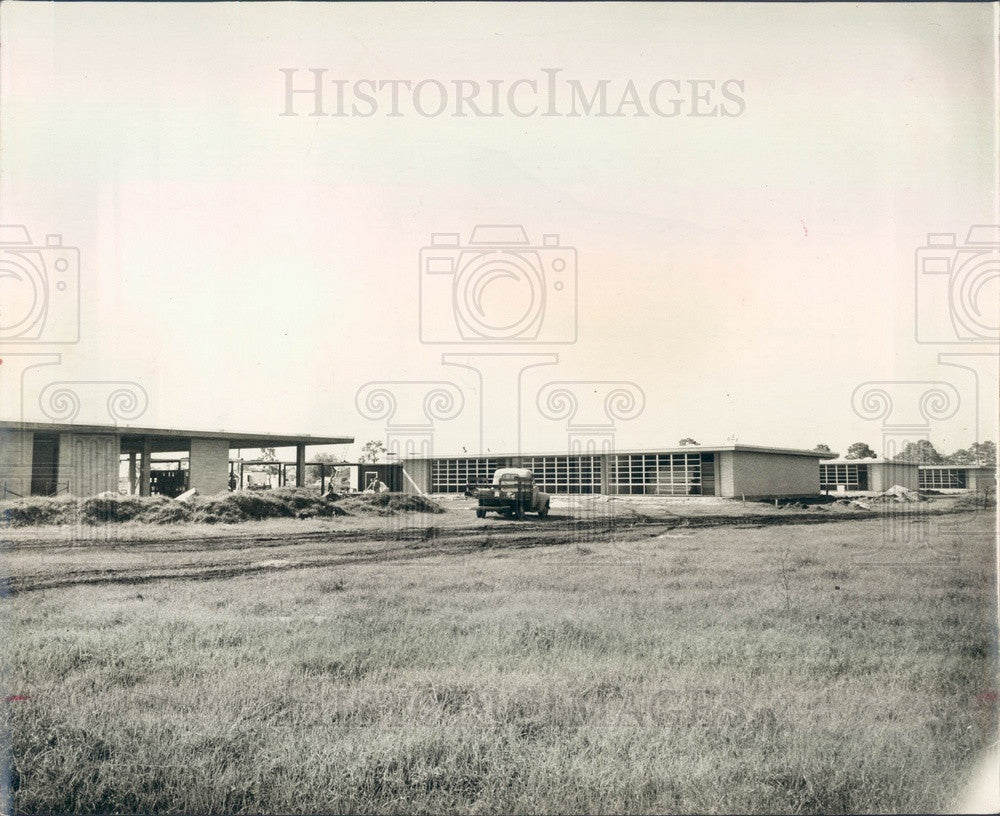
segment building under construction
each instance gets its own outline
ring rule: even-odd
[[[87,496],[107,491],[120,492],[120,470],[127,466],[129,492],[145,495],[175,492],[176,485],[167,486],[171,477],[160,474],[174,470],[184,473],[185,488],[195,488],[201,494],[214,494],[230,490],[231,484],[230,450],[269,448],[295,448],[294,480],[296,485],[305,485],[307,449],[311,446],[354,443],[353,437],[325,437],[295,434],[232,433],[223,431],[142,428],[107,425],[89,425],[0,421],[0,497],[7,498],[32,495],[63,495]],[[154,459],[155,454],[174,454],[174,459]],[[177,468],[162,468],[163,462],[177,463]]]

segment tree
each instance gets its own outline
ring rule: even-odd
[[[825,444],[821,443],[816,445],[813,450],[817,452],[832,453],[831,448]]]
[[[385,446],[380,440],[370,440],[363,445],[361,454],[358,459],[359,463],[376,463],[388,452]]]
[[[996,467],[996,444],[988,440],[982,443],[974,443],[967,449],[960,449],[944,458],[944,462],[958,464],[978,464]]]
[[[855,442],[849,446],[844,458],[849,460],[864,459],[869,458],[874,459],[878,458],[876,454],[867,443],[861,442]]]
[[[687,437],[680,440],[678,444],[681,446],[692,445],[700,445],[697,441],[689,437]]]
[[[269,462],[277,462],[276,449],[273,447],[263,447],[259,449],[261,452],[260,459]],[[267,465],[265,471],[271,476],[279,474],[280,468],[273,465]]]
[[[951,454],[944,456],[944,462],[951,464],[972,464],[974,461],[974,455],[967,449],[959,449]]]
[[[308,479],[311,481],[316,481],[320,479],[320,468],[316,465],[323,464],[328,465],[325,470],[326,474],[332,480],[335,475],[339,475],[339,469],[328,466],[343,462],[342,458],[335,454],[325,453],[320,453],[313,456],[307,469]]]
[[[997,450],[994,442],[988,440],[982,443],[975,443],[970,446],[969,451],[975,457],[975,461],[982,464],[995,467],[997,463]]]
[[[916,462],[920,464],[942,464],[943,458],[939,452],[937,452],[932,443],[928,440],[920,440],[916,442],[908,442],[904,448],[892,459],[896,460]]]

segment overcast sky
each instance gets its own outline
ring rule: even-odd
[[[368,381],[451,381],[462,395],[462,411],[434,425],[436,451],[565,449],[568,420],[539,416],[535,395],[551,381],[635,382],[645,396],[642,411],[614,423],[619,448],[672,446],[678,439],[840,449],[859,438],[880,447],[884,421],[862,419],[852,409],[852,392],[868,382],[950,382],[959,401],[949,419],[923,421],[907,386],[883,385],[895,401],[893,424],[926,424],[932,442],[945,451],[996,435],[996,346],[939,321],[916,343],[916,302],[932,322],[949,310],[948,277],[920,278],[914,260],[929,233],[957,233],[960,246],[971,224],[997,224],[996,5],[631,5],[85,4],[4,3],[0,10],[2,106],[2,223],[26,225],[35,247],[53,232],[80,252],[81,342],[57,347],[9,330],[0,341],[3,418],[47,419],[38,397],[52,381],[136,381],[148,392],[148,407],[134,425],[385,437],[386,421],[360,415],[355,394]],[[454,316],[458,275],[428,275],[419,254],[435,233],[459,233],[459,247],[439,253],[455,262],[479,224],[520,224],[535,248],[553,234],[560,241],[504,268],[541,268],[534,321],[516,344],[464,342]],[[484,282],[483,314],[516,315],[530,280],[507,277]],[[480,110],[497,94],[499,116],[455,116],[457,79],[478,83]],[[590,95],[605,80],[608,115],[572,115],[574,87]],[[996,328],[996,250],[976,302]],[[288,116],[285,68],[299,90],[322,78],[324,116],[314,116],[313,96],[296,93]],[[106,394],[90,385],[77,420],[107,421]],[[972,372],[938,363],[940,352],[978,354],[979,400]],[[0,321],[9,321],[21,282],[9,278],[0,285]],[[61,362],[22,374],[25,353],[61,353]],[[500,352],[559,356],[523,372],[519,396],[515,366],[554,358],[476,357]],[[414,387],[391,385],[402,405],[391,422],[416,422],[408,408]],[[354,93],[357,80],[411,82],[383,85],[372,105]],[[52,292],[46,331],[68,318]],[[461,354],[486,374],[442,363],[442,354]],[[611,386],[577,385],[582,403]],[[583,404],[574,422],[607,421]],[[577,342],[551,345],[574,325]],[[554,260],[569,264],[555,289]],[[335,117],[340,87],[347,115]],[[394,86],[400,115],[388,115]],[[544,94],[555,76],[557,101]]]

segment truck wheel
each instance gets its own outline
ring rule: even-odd
[[[540,509],[538,513],[539,518],[543,519],[548,516],[550,507],[548,503],[546,503],[543,508]]]
[[[485,518],[486,514],[486,510],[481,508],[477,508],[476,513],[477,518],[481,518],[479,519]]]

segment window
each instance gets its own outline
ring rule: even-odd
[[[684,453],[669,454],[626,454],[613,457],[609,492],[630,495],[663,495],[672,496],[703,495],[703,463],[707,474],[712,477],[705,486],[705,495],[714,495],[714,454]]]
[[[538,488],[544,492],[564,494],[580,494],[601,493],[601,456],[583,455],[566,456],[526,457],[522,458],[522,466],[533,471]]]
[[[929,469],[921,468],[919,472],[919,488],[924,489],[967,489],[967,471],[963,468],[933,468]]]
[[[433,459],[431,465],[431,492],[464,492],[470,483],[491,481],[494,472],[500,465],[500,460],[495,458],[463,458],[461,459]]]
[[[864,469],[864,475],[867,476],[867,467],[863,465],[851,464],[820,464],[820,472],[821,490],[835,489],[842,484],[846,490],[863,490],[867,487],[861,487],[861,470]],[[867,486],[867,479],[863,480]]]

